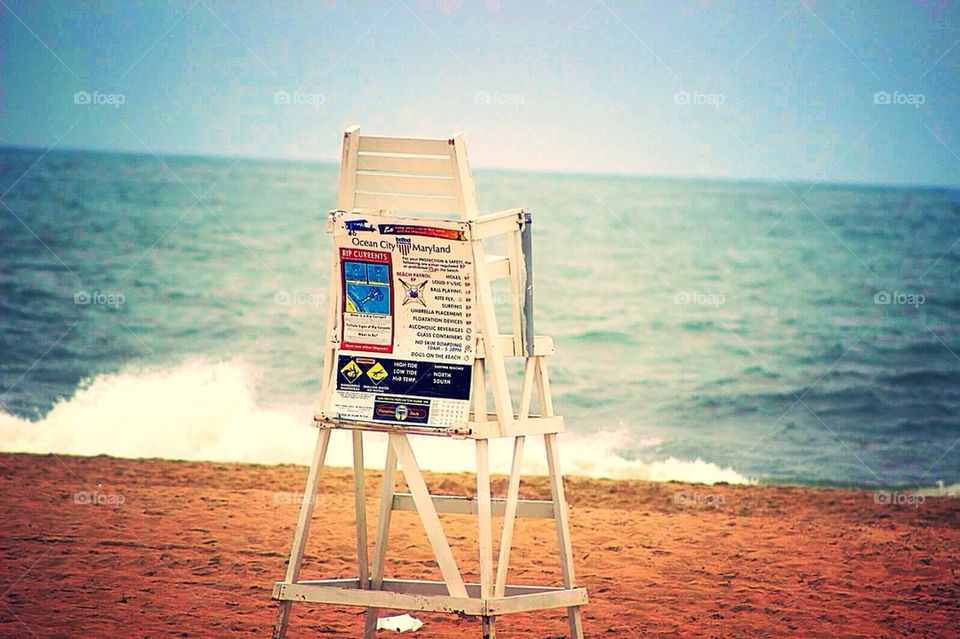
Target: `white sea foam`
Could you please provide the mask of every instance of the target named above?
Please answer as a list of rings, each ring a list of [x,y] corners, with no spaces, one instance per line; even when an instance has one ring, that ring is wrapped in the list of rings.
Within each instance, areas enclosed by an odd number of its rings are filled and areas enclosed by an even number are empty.
[[[916,490],[917,494],[928,496],[935,496],[943,497],[960,498],[960,483],[949,484],[949,485],[942,481],[938,481],[936,486],[930,487],[921,487]]]
[[[258,404],[253,382],[253,372],[241,362],[213,363],[194,361],[172,368],[103,375],[83,384],[71,398],[59,400],[45,417],[35,422],[0,412],[0,447],[3,451],[150,458],[259,463],[309,463],[318,431],[311,427],[312,406],[265,407]],[[647,463],[626,459],[619,450],[655,445],[658,441],[635,442],[625,430],[582,435],[571,433],[562,434],[561,463],[565,474],[622,479],[748,484],[750,480],[734,470],[698,459],[691,461],[671,458]],[[441,438],[419,437],[413,443],[421,468],[444,472],[462,472],[474,469],[473,448],[465,443]],[[327,455],[329,465],[350,466],[351,454],[349,438],[336,432]],[[510,441],[502,440],[491,443],[491,471],[508,473],[511,456]],[[526,448],[524,469],[527,474],[547,474],[543,446],[534,442]],[[365,439],[367,467],[378,467],[382,462],[386,444],[385,436],[373,433]]]

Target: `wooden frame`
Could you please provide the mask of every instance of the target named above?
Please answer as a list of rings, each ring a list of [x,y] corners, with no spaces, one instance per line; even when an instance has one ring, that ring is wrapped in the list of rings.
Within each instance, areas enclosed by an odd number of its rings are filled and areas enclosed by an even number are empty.
[[[505,614],[559,607],[567,609],[570,638],[583,638],[580,607],[587,603],[587,591],[576,585],[567,508],[559,462],[557,434],[563,431],[563,418],[554,414],[546,358],[555,352],[552,339],[533,335],[529,214],[522,207],[480,216],[462,134],[444,140],[361,136],[356,126],[344,133],[337,211],[389,214],[449,213],[469,224],[477,290],[478,333],[474,355],[470,418],[445,428],[345,420],[331,410],[330,398],[336,386],[340,298],[337,256],[331,274],[320,409],[315,418],[319,436],[307,480],[285,579],[275,584],[272,597],[280,602],[273,638],[284,639],[293,601],[366,607],[364,639],[374,638],[380,608],[445,612],[480,617],[483,638],[496,636],[496,618]],[[355,579],[299,580],[299,575],[329,440],[334,429],[349,432],[352,439],[358,568]],[[410,435],[430,435],[475,440],[477,497],[430,495],[409,440]],[[507,585],[508,567],[517,517],[553,518],[556,526],[562,587]],[[392,511],[417,511],[444,581],[415,581],[384,578]],[[363,432],[389,432],[372,558],[368,557],[364,475]],[[477,520],[480,583],[465,583],[438,514],[475,516]],[[520,499],[521,466],[527,437],[543,436],[551,484],[551,501]],[[506,495],[500,498],[490,495],[489,438],[513,437],[515,443]],[[511,305],[509,334],[499,334],[490,283],[507,278]],[[516,409],[511,396],[504,358],[524,357],[523,377]],[[486,255],[484,240],[505,236],[508,255]],[[493,517],[503,517],[498,556],[494,563]],[[396,469],[402,469],[410,493],[395,493]],[[538,412],[530,411],[536,392]]]

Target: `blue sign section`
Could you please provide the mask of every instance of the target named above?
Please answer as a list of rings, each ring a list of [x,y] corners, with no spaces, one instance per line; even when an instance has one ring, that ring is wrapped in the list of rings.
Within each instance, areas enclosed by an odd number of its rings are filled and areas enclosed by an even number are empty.
[[[353,281],[366,283],[368,281],[367,274],[367,264],[364,262],[348,261],[344,261],[344,278],[349,281]]]
[[[342,391],[421,397],[469,401],[472,366],[468,365],[343,355],[338,355],[337,390]]]
[[[390,286],[360,284],[348,281],[346,285],[346,291],[349,301],[348,308],[356,312],[369,313],[384,315],[390,315]]]
[[[387,264],[369,263],[367,266],[367,275],[370,283],[374,283],[389,284],[389,270]]]

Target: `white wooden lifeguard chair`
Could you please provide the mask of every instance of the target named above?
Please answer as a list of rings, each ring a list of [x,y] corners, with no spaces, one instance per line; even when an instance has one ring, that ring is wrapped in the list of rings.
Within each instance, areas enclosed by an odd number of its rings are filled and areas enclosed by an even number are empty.
[[[495,619],[502,614],[566,607],[571,638],[583,637],[580,607],[587,603],[587,591],[576,583],[563,482],[558,459],[557,434],[563,431],[563,418],[554,414],[546,357],[554,353],[552,339],[533,334],[531,218],[522,207],[480,216],[462,134],[444,140],[362,136],[354,125],[344,135],[337,210],[331,212],[328,226],[335,243],[328,309],[320,409],[314,420],[320,431],[307,480],[285,579],[275,584],[272,597],[280,602],[273,638],[284,639],[294,601],[367,607],[364,638],[375,637],[380,609],[445,612],[481,618],[483,637],[495,637]],[[352,578],[300,580],[300,572],[323,465],[333,429],[352,432],[358,571]],[[475,443],[477,497],[430,495],[408,439],[410,435],[441,436]],[[555,519],[562,587],[506,584],[516,517],[538,517]],[[417,511],[431,544],[443,581],[384,579],[391,512]],[[363,450],[363,431],[387,432],[389,437],[372,560],[368,562]],[[479,583],[465,583],[437,514],[475,515],[478,521]],[[518,498],[525,439],[531,436],[544,437],[552,496],[549,502]],[[514,438],[512,466],[505,498],[491,498],[488,443],[491,438]],[[511,327],[504,335],[498,328],[492,292],[496,280],[506,280],[509,292]],[[512,400],[505,361],[509,357],[525,360],[518,402]],[[493,516],[503,516],[498,559],[494,570]],[[410,493],[395,493],[395,473],[399,462]],[[505,255],[488,255],[485,244],[497,240],[506,243]],[[532,411],[533,393],[537,394],[537,412]],[[488,411],[488,387],[494,411]]]

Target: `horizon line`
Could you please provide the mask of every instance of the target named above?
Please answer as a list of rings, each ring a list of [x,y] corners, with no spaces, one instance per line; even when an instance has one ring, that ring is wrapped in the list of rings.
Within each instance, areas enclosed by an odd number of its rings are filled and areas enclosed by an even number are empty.
[[[952,191],[960,191],[960,185],[951,185],[939,183],[913,183],[819,180],[799,178],[783,180],[778,178],[750,177],[734,177],[717,175],[689,174],[664,174],[523,168],[471,164],[471,170],[522,173],[557,176],[571,176],[601,178],[621,178],[684,181],[700,181],[781,186],[798,185],[818,185],[834,187],[849,187],[898,190],[910,189]],[[338,166],[340,160],[323,158],[313,159],[269,156],[253,156],[222,153],[186,152],[161,152],[67,146],[45,148],[41,146],[0,143],[0,150],[29,151],[48,154],[54,152],[107,154],[152,157],[160,159],[167,158],[228,160],[270,163],[274,162],[300,164],[314,164]]]

